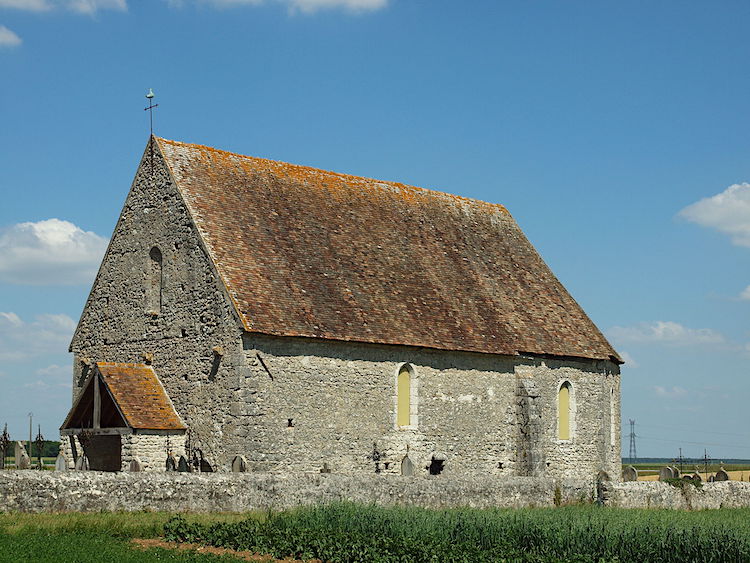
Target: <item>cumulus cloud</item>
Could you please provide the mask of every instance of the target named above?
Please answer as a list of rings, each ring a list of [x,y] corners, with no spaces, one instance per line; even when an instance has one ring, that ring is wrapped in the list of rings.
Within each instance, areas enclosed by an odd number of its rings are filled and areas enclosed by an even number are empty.
[[[75,329],[76,323],[69,316],[62,314],[48,314],[40,315],[30,322],[22,320],[15,312],[0,312],[0,361],[19,361],[47,354],[62,354],[67,352],[67,347]]]
[[[614,326],[607,333],[614,341],[621,342],[646,343],[663,343],[678,346],[720,344],[725,342],[724,337],[719,333],[711,329],[704,328],[698,329],[692,329],[672,321],[657,321],[650,323],[642,323],[629,327]]]
[[[702,226],[712,228],[730,236],[733,243],[737,245],[750,247],[750,183],[734,184],[722,192],[713,196],[705,198],[682,209],[678,215]]]
[[[72,223],[54,218],[37,222],[25,222],[0,230],[0,281],[18,284],[35,285],[63,285],[88,284],[92,282],[107,245],[107,240],[92,232],[84,231]]]
[[[739,298],[742,300],[746,300],[750,301],[750,285],[749,285],[740,293]]]
[[[10,8],[34,12],[43,12],[58,9],[62,9],[85,14],[93,14],[100,10],[114,10],[123,11],[127,10],[127,4],[126,0],[0,0],[0,8]]]
[[[639,363],[625,350],[619,352],[620,355],[626,366],[630,368],[636,368],[640,367]]]
[[[654,386],[653,388],[657,396],[665,398],[674,399],[681,398],[687,395],[687,390],[679,386],[675,386],[668,388],[661,386]]]
[[[291,13],[297,12],[312,13],[326,9],[341,9],[351,12],[372,12],[386,7],[389,0],[192,0],[192,3],[206,4],[221,8],[226,8],[240,6],[255,6],[267,3],[270,1],[287,6]],[[167,0],[170,5],[180,7],[190,2],[190,0]]]
[[[21,38],[15,33],[13,31],[2,25],[0,25],[0,48],[7,47],[15,47],[21,44],[22,42]]]

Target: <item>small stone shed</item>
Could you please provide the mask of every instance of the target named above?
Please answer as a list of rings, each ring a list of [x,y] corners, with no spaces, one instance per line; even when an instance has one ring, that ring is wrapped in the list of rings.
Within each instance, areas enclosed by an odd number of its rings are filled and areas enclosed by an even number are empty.
[[[118,471],[127,469],[136,457],[145,469],[164,469],[169,450],[176,456],[184,453],[186,427],[174,407],[152,367],[144,364],[136,364],[97,362],[92,367],[73,406],[61,428],[62,436],[67,439],[74,460],[83,452],[88,460],[89,470]]]
[[[69,435],[84,427],[98,437],[88,445],[99,467],[124,467],[129,456],[137,456],[151,469],[164,469],[166,436],[175,442],[187,425],[191,442],[215,471],[229,471],[234,459],[245,470],[282,473],[423,474],[570,477],[620,474],[620,357],[540,257],[505,207],[436,191],[238,154],[151,136],[73,338],[73,408],[62,432]]]

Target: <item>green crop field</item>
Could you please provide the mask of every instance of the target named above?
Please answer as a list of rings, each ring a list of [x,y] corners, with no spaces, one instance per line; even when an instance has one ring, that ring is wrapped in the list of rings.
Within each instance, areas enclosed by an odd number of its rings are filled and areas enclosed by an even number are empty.
[[[66,562],[237,561],[232,557],[156,548],[141,552],[130,543],[130,538],[158,538],[199,543],[299,559],[315,558],[333,562],[495,562],[510,561],[533,562],[593,562],[690,561],[750,561],[750,509],[726,509],[710,511],[628,510],[598,507],[593,505],[529,509],[469,509],[429,510],[412,507],[388,508],[350,504],[336,504],[275,513],[182,515],[175,517],[165,513],[44,514],[0,514],[0,561],[55,561]]]

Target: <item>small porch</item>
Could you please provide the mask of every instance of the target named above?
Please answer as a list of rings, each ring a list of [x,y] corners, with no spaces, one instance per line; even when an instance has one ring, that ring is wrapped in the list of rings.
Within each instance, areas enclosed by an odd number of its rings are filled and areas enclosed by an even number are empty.
[[[66,446],[77,466],[81,464],[81,459],[84,455],[89,470],[102,471],[127,471],[135,459],[143,471],[165,471],[165,462],[169,452],[176,456],[184,455],[186,427],[177,413],[151,365],[102,362],[97,362],[94,367],[82,390],[60,429],[63,439],[67,438],[69,442]]]

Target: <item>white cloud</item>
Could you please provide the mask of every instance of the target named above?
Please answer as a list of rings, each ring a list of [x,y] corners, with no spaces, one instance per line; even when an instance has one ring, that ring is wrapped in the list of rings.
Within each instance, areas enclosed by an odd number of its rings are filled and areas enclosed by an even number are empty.
[[[750,302],[750,285],[748,285],[740,294],[739,298],[742,300],[749,300]]]
[[[671,399],[675,399],[685,397],[687,394],[687,390],[678,386],[674,386],[670,388],[666,388],[661,386],[654,386],[653,388],[657,396]]]
[[[619,352],[620,356],[624,361],[626,367],[634,369],[640,367],[639,363],[625,350]]]
[[[743,183],[730,186],[724,191],[709,198],[705,198],[682,209],[678,215],[702,226],[712,228],[730,236],[733,243],[737,245],[750,247],[750,184]]]
[[[107,246],[107,240],[92,232],[84,231],[72,223],[56,219],[49,219],[44,221],[20,223],[0,231],[0,282],[30,285],[62,285],[89,284],[93,281],[99,264]]]
[[[0,0],[0,8],[10,8],[35,12],[41,12],[62,9],[84,14],[93,14],[100,10],[109,10],[127,11],[127,0]]]
[[[52,364],[44,368],[38,369],[35,372],[36,375],[51,377],[68,376],[72,373],[72,368],[69,366],[61,366],[56,364]]]
[[[351,12],[358,13],[375,11],[386,7],[389,0],[270,0],[286,6],[293,13],[297,12],[312,13],[326,9],[341,9]],[[227,8],[241,6],[255,6],[267,3],[268,0],[193,0],[194,3],[211,5],[220,8]],[[176,7],[184,6],[190,0],[166,0],[170,5]]]
[[[15,33],[13,31],[2,25],[0,25],[0,48],[7,47],[15,47],[21,44],[22,42],[21,38]]]
[[[69,0],[66,4],[68,9],[79,13],[91,15],[100,10],[106,10],[127,11],[127,5],[126,0]]]
[[[52,4],[46,0],[0,0],[0,8],[10,8],[36,12],[46,11],[52,9]]]
[[[0,361],[18,361],[49,354],[63,354],[67,352],[67,347],[77,324],[69,316],[62,314],[46,314],[37,316],[33,322],[26,322],[13,312],[0,312]]]
[[[657,321],[650,323],[640,323],[634,326],[628,327],[614,326],[606,332],[614,341],[623,342],[646,343],[652,342],[663,343],[679,346],[684,346],[704,344],[719,344],[725,342],[724,336],[710,328],[692,329],[672,321]]]

